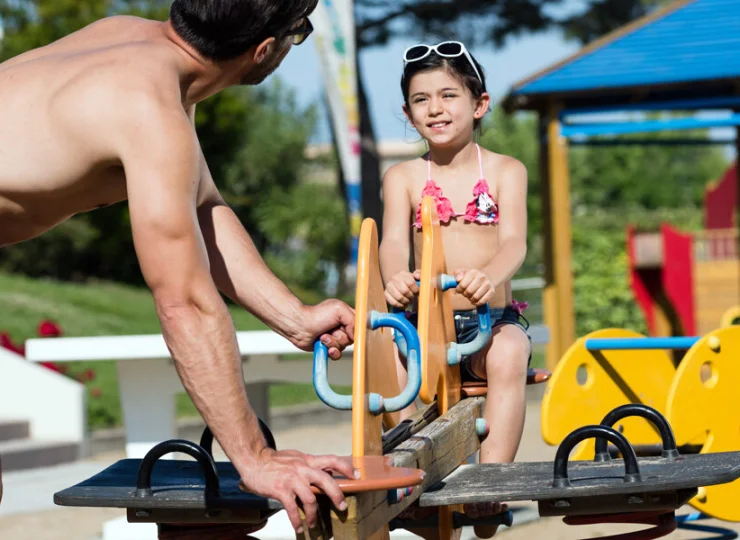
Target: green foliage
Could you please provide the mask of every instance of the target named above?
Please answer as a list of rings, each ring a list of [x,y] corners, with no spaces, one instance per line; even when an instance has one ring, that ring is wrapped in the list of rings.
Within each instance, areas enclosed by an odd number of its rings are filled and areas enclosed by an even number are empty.
[[[719,148],[702,146],[676,146],[633,145],[590,148],[586,147],[573,147],[570,152],[570,163],[572,179],[572,206],[577,212],[579,207],[612,208],[642,207],[647,209],[668,208],[677,208],[700,205],[708,182],[719,177],[727,166],[726,159]],[[706,132],[683,132],[680,137],[699,138],[708,136]],[[646,140],[669,139],[665,133],[641,135]]]
[[[624,212],[616,210],[594,210],[573,217],[573,265],[576,326],[576,335],[581,335],[601,328],[612,327],[627,328],[646,333],[645,322],[630,289],[626,248],[626,224],[632,224],[646,230],[656,230],[661,223],[668,223],[687,231],[698,230],[701,225],[701,211],[697,206],[679,209],[662,209],[653,212],[640,208]]]
[[[139,0],[0,0],[0,16],[4,32],[3,38],[0,42],[0,62],[32,49],[46,45],[106,16],[117,15],[135,15],[162,20],[166,19],[171,0],[150,0],[146,2]]]
[[[344,203],[335,186],[300,184],[287,191],[273,191],[264,204],[257,209],[257,216],[263,231],[273,248],[265,256],[268,263],[280,278],[290,285],[315,290],[326,281],[331,268],[342,268],[344,249],[349,239],[349,228],[340,224],[346,222],[346,211]]]
[[[458,0],[454,2],[434,0],[355,0],[356,32],[360,46],[371,46],[386,43],[396,37],[424,39],[432,36],[459,39],[469,42],[492,42],[497,45],[503,44],[507,37],[553,29],[562,29],[568,37],[587,42],[621,26],[645,13],[661,0],[586,0],[577,3],[577,9],[558,9],[562,4],[562,0],[518,0],[514,1],[492,0]]]

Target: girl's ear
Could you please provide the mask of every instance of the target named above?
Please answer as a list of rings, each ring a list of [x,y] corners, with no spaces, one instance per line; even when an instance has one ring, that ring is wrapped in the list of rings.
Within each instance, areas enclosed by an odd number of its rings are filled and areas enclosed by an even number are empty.
[[[491,99],[488,93],[484,92],[478,99],[474,113],[474,119],[480,119],[488,112],[490,105]]]
[[[402,106],[402,108],[403,112],[409,122],[415,130],[415,126],[409,109],[405,102]]]

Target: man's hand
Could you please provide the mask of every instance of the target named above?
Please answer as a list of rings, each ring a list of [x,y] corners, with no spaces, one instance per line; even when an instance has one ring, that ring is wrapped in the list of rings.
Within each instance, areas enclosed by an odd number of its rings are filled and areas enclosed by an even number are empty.
[[[243,487],[246,491],[278,500],[282,503],[296,532],[300,534],[303,530],[298,507],[299,500],[309,527],[315,527],[317,518],[317,497],[311,490],[311,485],[318,487],[326,494],[339,511],[344,511],[347,507],[344,496],[329,471],[334,471],[349,478],[358,478],[359,474],[350,463],[335,456],[314,456],[291,450],[279,451],[265,448],[246,471],[240,471]]]
[[[467,270],[459,269],[454,272],[455,279],[458,283],[456,291],[464,296],[476,307],[486,304],[493,296],[495,290],[488,277],[485,273],[475,269]]]
[[[402,309],[411,303],[416,295],[420,292],[416,281],[420,279],[420,270],[416,270],[414,273],[403,271],[398,273],[392,277],[387,284],[384,292],[385,298],[388,304],[394,307]]]
[[[311,351],[317,338],[328,348],[329,357],[335,360],[341,358],[342,350],[353,342],[354,336],[355,315],[353,309],[345,303],[338,300],[327,300],[314,306],[304,306],[304,312],[301,318],[302,326],[294,330],[288,337],[292,343],[302,350]]]

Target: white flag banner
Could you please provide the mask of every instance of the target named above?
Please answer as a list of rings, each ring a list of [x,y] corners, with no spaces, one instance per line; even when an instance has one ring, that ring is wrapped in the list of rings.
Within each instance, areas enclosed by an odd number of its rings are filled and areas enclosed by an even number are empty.
[[[351,232],[351,253],[350,264],[353,270],[357,260],[357,245],[362,218],[361,205],[361,181],[359,119],[356,78],[354,17],[352,0],[320,0],[311,18],[315,30],[314,35],[319,55],[323,79],[332,122],[336,136],[340,161],[345,175]]]

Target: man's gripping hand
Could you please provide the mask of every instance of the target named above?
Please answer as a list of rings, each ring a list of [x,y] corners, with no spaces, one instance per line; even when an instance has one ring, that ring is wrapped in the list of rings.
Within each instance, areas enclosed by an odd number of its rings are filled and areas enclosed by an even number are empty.
[[[335,360],[341,358],[342,350],[353,342],[354,336],[355,314],[353,309],[342,301],[332,299],[320,303],[314,306],[304,306],[300,326],[288,338],[295,345],[302,350],[311,351],[317,338],[328,348],[329,357]]]
[[[299,503],[302,507],[309,528],[316,526],[318,510],[316,496],[311,490],[311,485],[318,487],[325,493],[339,511],[344,511],[347,507],[344,496],[332,476],[331,470],[349,478],[358,478],[359,474],[350,463],[335,456],[314,456],[291,450],[281,451],[264,448],[245,470],[240,471],[243,488],[247,491],[280,501],[284,507],[293,526],[299,534],[304,532],[299,512]]]

